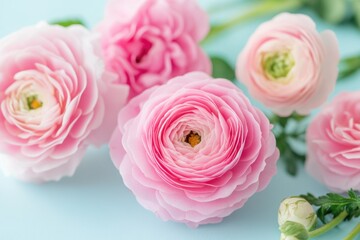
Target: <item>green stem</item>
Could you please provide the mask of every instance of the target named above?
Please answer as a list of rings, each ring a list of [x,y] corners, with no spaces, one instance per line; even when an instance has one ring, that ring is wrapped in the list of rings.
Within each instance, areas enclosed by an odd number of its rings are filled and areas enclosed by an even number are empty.
[[[210,31],[206,39],[202,42],[205,42],[219,34],[224,31],[246,21],[250,20],[263,15],[273,13],[292,10],[300,7],[303,5],[301,0],[284,0],[282,1],[267,1],[258,3],[251,9],[243,15],[238,15],[231,19],[221,24],[213,26]]]
[[[355,238],[360,232],[360,223],[358,224],[357,224],[355,228],[342,240],[351,240],[355,239]]]
[[[320,235],[323,234],[332,229],[342,222],[348,215],[349,214],[345,211],[344,211],[341,213],[331,221],[330,222],[315,230],[309,232],[309,237],[312,238]]]

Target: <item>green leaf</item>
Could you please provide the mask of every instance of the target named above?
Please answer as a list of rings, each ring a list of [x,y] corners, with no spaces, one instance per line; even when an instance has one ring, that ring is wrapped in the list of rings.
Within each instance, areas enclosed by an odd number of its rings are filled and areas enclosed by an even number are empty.
[[[286,169],[287,173],[291,176],[295,177],[297,175],[298,171],[298,169],[297,162],[292,160],[288,160],[290,159],[288,157],[286,160],[285,158]]]
[[[345,69],[343,69],[339,71],[339,80],[342,80],[356,73],[358,69],[350,68],[352,69],[347,68]]]
[[[348,77],[353,74],[357,72],[360,68],[360,57],[359,55],[355,55],[353,56],[346,57],[342,59],[341,59],[339,67],[339,79],[342,79]]]
[[[352,0],[352,7],[355,17],[355,21],[358,27],[360,27],[360,1],[358,0]]]
[[[330,0],[332,1],[326,0],[307,0],[308,5],[316,11],[320,16],[322,18],[326,21],[330,23],[337,24],[346,20],[347,16],[347,0]]]
[[[85,27],[86,27],[86,26],[82,20],[81,19],[77,19],[76,18],[72,19],[67,19],[55,21],[51,22],[52,25],[59,25],[64,27],[68,27],[72,25],[81,25]]]
[[[213,72],[212,74],[214,78],[224,78],[233,81],[235,80],[235,71],[233,67],[224,59],[220,57],[214,56],[210,58],[213,66]]]
[[[300,126],[307,118],[307,116],[302,116],[294,113],[291,116],[285,117],[274,115],[269,118],[272,124],[274,124],[278,131],[279,132],[275,134],[277,146],[280,152],[281,158],[284,162],[287,173],[292,176],[296,176],[298,172],[298,167],[303,165],[305,161],[306,156],[295,151],[290,141],[295,141],[298,143],[305,143],[305,139],[304,137],[305,133],[305,129],[301,130]],[[295,120],[296,124],[297,124],[297,128],[291,131],[287,131],[287,126],[290,120]]]
[[[352,190],[348,190],[348,197],[344,196],[334,193],[329,193],[323,196],[315,197],[311,194],[303,195],[299,196],[304,198],[311,204],[319,207],[317,214],[320,220],[325,223],[326,221],[326,216],[330,215],[333,219],[345,210],[348,214],[346,220],[350,220],[360,216],[360,195],[356,192]]]

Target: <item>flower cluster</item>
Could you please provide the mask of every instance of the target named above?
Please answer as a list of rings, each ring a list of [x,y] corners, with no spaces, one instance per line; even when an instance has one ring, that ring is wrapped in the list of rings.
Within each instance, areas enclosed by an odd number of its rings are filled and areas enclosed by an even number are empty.
[[[110,0],[107,5],[104,18],[91,32],[79,24],[67,27],[42,23],[22,29],[0,40],[0,169],[6,174],[23,180],[36,182],[55,181],[74,173],[89,145],[109,144],[111,157],[125,184],[133,193],[140,204],[165,220],[171,220],[184,223],[191,227],[218,222],[244,205],[249,198],[266,187],[276,172],[276,163],[280,154],[289,158],[301,156],[287,144],[287,121],[293,118],[298,121],[326,102],[338,79],[339,48],[335,34],[329,30],[318,33],[314,21],[302,14],[282,13],[259,26],[239,55],[235,70],[239,83],[248,88],[250,95],[270,109],[275,115],[271,120],[251,103],[241,90],[229,80],[211,77],[211,61],[199,45],[210,29],[208,16],[194,0]],[[307,131],[308,150],[306,168],[310,173],[334,191],[343,192],[350,188],[360,191],[360,95],[356,92],[340,94],[312,120]],[[279,223],[283,239],[308,239],[313,232],[317,217],[308,201],[302,198],[295,197],[284,200],[279,211]],[[273,124],[282,129],[279,135],[272,132]]]
[[[115,127],[119,110],[125,105],[129,98],[152,86],[166,82],[172,77],[196,70],[210,72],[210,62],[197,43],[207,34],[209,26],[207,15],[197,5],[195,1],[191,1],[184,7],[183,1],[141,1],[133,4],[129,1],[109,1],[104,21],[92,32],[77,24],[67,28],[44,23],[23,29],[0,40],[0,99],[1,103],[0,122],[0,142],[1,156],[0,167],[6,175],[11,175],[23,180],[38,182],[58,180],[64,176],[71,176],[75,171],[88,146],[92,144],[99,146],[108,142]]]

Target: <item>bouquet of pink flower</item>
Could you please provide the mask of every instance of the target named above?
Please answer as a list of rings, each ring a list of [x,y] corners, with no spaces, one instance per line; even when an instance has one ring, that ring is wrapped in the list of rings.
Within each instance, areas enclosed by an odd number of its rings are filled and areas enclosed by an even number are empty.
[[[332,102],[325,104],[340,79],[350,75],[360,68],[359,56],[346,58],[341,61],[337,37],[332,30],[318,31],[315,23],[308,15],[285,13],[305,5],[315,9],[328,3],[295,0],[261,1],[247,13],[222,24],[210,25],[207,13],[193,0],[108,0],[104,18],[90,31],[77,22],[42,23],[24,28],[0,39],[0,169],[5,175],[32,182],[56,181],[74,174],[88,147],[108,144],[111,158],[125,185],[135,196],[139,203],[162,219],[180,222],[194,228],[204,224],[220,222],[245,204],[254,194],[265,189],[277,171],[277,159],[283,159],[288,173],[295,175],[299,166],[304,165],[309,174],[335,192],[317,198],[311,194],[290,197],[281,202],[278,219],[282,239],[305,240],[322,234],[344,221],[360,216],[360,97],[357,91],[339,94]],[[255,29],[239,54],[235,67],[219,56],[208,56],[202,47],[223,31],[252,18],[270,12],[282,12]],[[333,23],[344,21],[345,15],[330,7],[328,12],[317,11],[326,20]],[[267,110],[266,114],[254,106],[251,99],[260,103]],[[346,239],[353,239],[360,231],[358,225]],[[303,152],[292,140],[308,146]],[[320,111],[309,121],[309,117],[317,107]],[[250,92],[248,96],[238,87],[244,87]],[[358,20],[360,15],[353,14],[353,19]]]

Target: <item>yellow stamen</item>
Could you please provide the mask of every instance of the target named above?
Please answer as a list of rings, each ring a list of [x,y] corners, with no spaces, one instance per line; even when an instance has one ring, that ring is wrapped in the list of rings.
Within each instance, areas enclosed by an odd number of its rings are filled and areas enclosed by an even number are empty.
[[[34,110],[39,108],[42,107],[43,103],[39,100],[37,99],[39,98],[35,95],[36,96],[31,96],[27,98],[27,100],[28,106],[30,110]]]
[[[30,105],[31,107],[31,109],[36,109],[41,107],[42,105],[43,104],[39,101],[37,100],[33,100],[35,101],[32,101]]]
[[[201,137],[198,133],[191,131],[186,137],[185,142],[189,143],[192,146],[190,147],[195,147],[197,145],[201,142]]]

